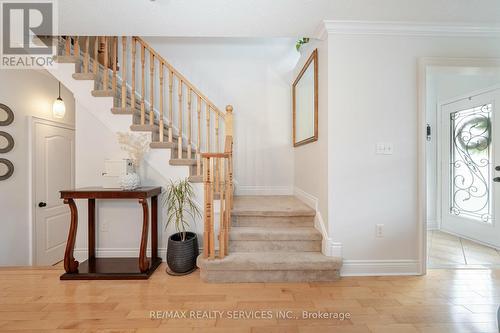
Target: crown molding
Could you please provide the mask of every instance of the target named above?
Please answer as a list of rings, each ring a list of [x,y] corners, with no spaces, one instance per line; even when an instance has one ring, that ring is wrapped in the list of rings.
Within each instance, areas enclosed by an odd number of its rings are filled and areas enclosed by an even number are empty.
[[[327,35],[332,34],[367,35],[382,35],[405,36],[419,36],[442,37],[495,37],[500,38],[500,25],[476,25],[452,23],[448,24],[428,23],[401,22],[373,21],[348,21],[324,20],[315,31],[315,37],[319,39],[324,39]]]

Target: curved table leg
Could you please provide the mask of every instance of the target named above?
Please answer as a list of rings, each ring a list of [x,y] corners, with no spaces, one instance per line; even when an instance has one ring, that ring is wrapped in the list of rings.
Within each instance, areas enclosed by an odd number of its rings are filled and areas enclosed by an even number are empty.
[[[148,221],[149,217],[148,210],[148,204],[147,199],[140,199],[139,202],[142,206],[143,210],[143,224],[141,240],[139,258],[139,268],[142,273],[146,272],[149,268],[149,262],[146,256],[146,251],[148,236]]]
[[[71,213],[71,221],[65,253],[64,260],[64,268],[67,273],[73,273],[77,272],[79,263],[75,259],[73,255],[74,248],[76,239],[76,235],[78,222],[78,214],[76,205],[73,199],[69,198],[68,199],[64,199],[64,203],[69,205]]]

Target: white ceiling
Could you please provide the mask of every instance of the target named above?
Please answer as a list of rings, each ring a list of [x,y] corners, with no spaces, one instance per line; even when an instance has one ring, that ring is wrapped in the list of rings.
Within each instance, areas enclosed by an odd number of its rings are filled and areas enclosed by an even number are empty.
[[[291,37],[312,36],[314,32],[322,20],[402,21],[417,22],[478,24],[483,25],[500,25],[500,0],[494,0],[157,0],[153,1],[149,0],[59,0],[59,21],[61,34],[79,34],[136,35],[217,37]]]

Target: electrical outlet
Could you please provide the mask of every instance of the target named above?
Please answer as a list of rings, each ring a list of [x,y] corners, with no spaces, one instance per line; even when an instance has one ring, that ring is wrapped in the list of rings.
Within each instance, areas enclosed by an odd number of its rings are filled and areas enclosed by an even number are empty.
[[[383,232],[384,224],[377,224],[376,227],[376,237],[379,238],[383,238]]]
[[[107,220],[103,220],[100,224],[99,222],[99,228],[100,226],[99,230],[102,232],[108,232],[109,230],[109,224]]]

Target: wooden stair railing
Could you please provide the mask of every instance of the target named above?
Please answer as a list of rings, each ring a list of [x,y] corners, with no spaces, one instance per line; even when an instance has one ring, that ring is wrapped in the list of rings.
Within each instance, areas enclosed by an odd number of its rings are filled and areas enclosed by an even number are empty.
[[[62,56],[78,57],[82,62],[81,72],[100,83],[105,96],[115,96],[115,105],[125,112],[129,110],[140,115],[140,126],[148,130],[159,130],[158,142],[177,148],[177,159],[196,159],[196,176],[203,176],[205,195],[204,222],[205,226],[204,241],[204,257],[215,258],[215,251],[213,209],[214,199],[218,196],[220,203],[219,257],[223,258],[228,252],[228,237],[233,193],[232,170],[233,107],[228,104],[224,113],[183,75],[168,62],[145,41],[141,37],[89,36],[63,36],[60,41],[63,46]],[[221,140],[224,140],[224,151],[220,152]]]

